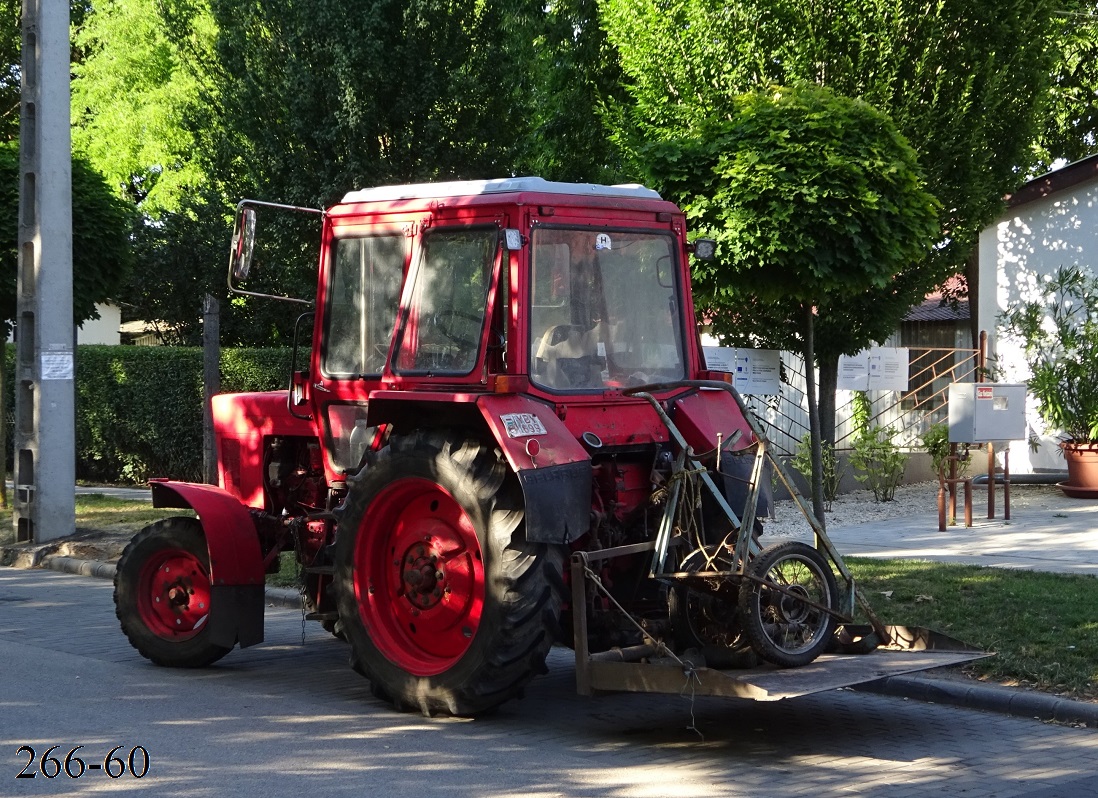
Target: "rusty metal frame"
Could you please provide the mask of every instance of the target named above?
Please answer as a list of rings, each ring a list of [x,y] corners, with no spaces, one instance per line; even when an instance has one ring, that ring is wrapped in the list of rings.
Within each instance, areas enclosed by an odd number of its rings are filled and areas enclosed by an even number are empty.
[[[679,450],[674,462],[668,499],[655,541],[572,554],[570,566],[577,693],[589,696],[601,691],[672,692],[772,700],[871,681],[889,675],[960,663],[987,655],[960,642],[925,629],[885,626],[874,614],[839,554],[781,461],[773,453],[764,430],[733,386],[719,381],[693,380],[636,387],[626,392],[649,401],[663,421]],[[864,651],[883,650],[890,654],[825,654],[810,665],[787,670],[768,666],[726,673],[675,655],[638,623],[617,603],[591,569],[592,563],[617,557],[652,552],[650,576],[665,581],[679,581],[694,574],[665,571],[683,479],[698,479],[736,528],[736,571],[713,571],[711,575],[743,580],[748,560],[760,551],[752,535],[763,464],[768,460],[814,531],[817,547],[835,567],[847,585],[842,608],[826,610],[839,617],[849,641],[862,641]],[[685,387],[703,390],[724,390],[732,396],[757,440],[756,457],[742,519],[733,511],[705,467],[701,465],[661,403],[651,394]],[[587,590],[591,584],[635,624],[646,643],[624,649],[591,653],[588,641]],[[861,626],[852,625],[856,603],[870,622]],[[858,650],[858,642],[850,643],[849,649]]]

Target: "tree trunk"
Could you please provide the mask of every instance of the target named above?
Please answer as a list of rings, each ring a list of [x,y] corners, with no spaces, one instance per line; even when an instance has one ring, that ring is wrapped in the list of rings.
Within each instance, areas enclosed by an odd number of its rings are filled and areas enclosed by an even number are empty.
[[[823,492],[823,472],[820,427],[820,410],[817,397],[815,371],[814,308],[809,304],[804,304],[805,321],[804,356],[806,392],[809,416],[812,470],[812,505],[813,511],[821,527],[826,528]]]
[[[830,354],[817,356],[819,368],[819,395],[818,400],[820,416],[820,427],[821,441],[834,445],[836,440],[836,399],[838,364],[839,356]]]

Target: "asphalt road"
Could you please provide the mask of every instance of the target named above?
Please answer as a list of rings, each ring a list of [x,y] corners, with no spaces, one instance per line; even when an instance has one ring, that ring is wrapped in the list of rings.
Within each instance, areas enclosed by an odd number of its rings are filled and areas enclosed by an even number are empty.
[[[367,683],[347,667],[347,648],[313,624],[306,625],[304,646],[300,613],[271,607],[267,619],[267,643],[231,654],[213,669],[181,672],[149,665],[129,647],[114,618],[109,581],[45,571],[3,569],[0,573],[0,740],[0,796],[94,794],[178,796],[466,796],[544,798],[551,796],[667,797],[756,796],[1054,796],[1098,794],[1098,735],[1095,731],[844,690],[775,703],[669,696],[616,695],[591,699],[575,695],[569,651],[553,651],[549,675],[532,683],[525,698],[475,722],[398,714],[370,697]],[[47,779],[41,770],[42,755],[53,745],[59,761],[78,744],[77,756],[101,769]],[[113,780],[102,771],[103,758],[116,746],[124,764],[138,745],[148,753],[148,772],[140,779],[127,772]],[[143,769],[143,754],[137,749],[133,765]]]

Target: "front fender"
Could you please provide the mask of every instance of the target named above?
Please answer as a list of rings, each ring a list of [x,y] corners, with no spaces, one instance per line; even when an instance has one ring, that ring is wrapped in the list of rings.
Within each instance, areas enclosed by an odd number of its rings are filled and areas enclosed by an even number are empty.
[[[590,456],[550,408],[525,396],[509,394],[494,394],[478,397],[477,406],[519,481],[524,497],[527,541],[543,543],[564,544],[572,542],[588,531],[591,523],[592,486],[593,474]]]
[[[150,480],[154,508],[193,508],[202,525],[210,557],[211,609],[209,621],[212,642],[230,647],[238,641],[243,648],[263,641],[264,577],[263,559],[258,537],[249,509],[233,496],[220,488],[211,485],[163,480]]]

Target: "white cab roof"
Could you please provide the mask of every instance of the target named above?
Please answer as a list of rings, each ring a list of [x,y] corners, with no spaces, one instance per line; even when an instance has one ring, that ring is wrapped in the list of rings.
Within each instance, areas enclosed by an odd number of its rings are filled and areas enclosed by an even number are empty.
[[[531,192],[568,195],[661,199],[656,191],[634,184],[608,186],[586,183],[571,183],[548,181],[539,177],[516,177],[475,181],[459,181],[386,186],[352,191],[344,196],[343,203],[353,203],[433,198],[520,192]]]

